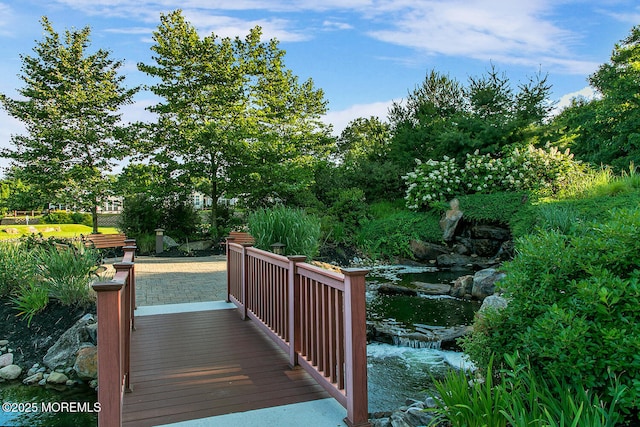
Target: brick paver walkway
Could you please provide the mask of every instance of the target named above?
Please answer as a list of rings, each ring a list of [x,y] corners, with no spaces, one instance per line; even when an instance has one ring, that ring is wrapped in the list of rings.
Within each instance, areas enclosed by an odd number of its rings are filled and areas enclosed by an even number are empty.
[[[172,257],[137,257],[135,262],[136,280],[136,306],[144,306],[226,300],[226,258],[223,254],[218,256],[176,258]]]

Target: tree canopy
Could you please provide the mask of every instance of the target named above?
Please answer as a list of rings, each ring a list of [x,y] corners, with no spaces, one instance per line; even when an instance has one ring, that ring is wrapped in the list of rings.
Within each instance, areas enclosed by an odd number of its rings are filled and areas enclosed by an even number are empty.
[[[77,30],[66,30],[62,38],[54,29],[46,16],[41,21],[45,36],[34,48],[34,56],[21,56],[23,88],[19,89],[20,99],[12,99],[1,93],[0,101],[8,113],[25,123],[27,134],[12,136],[13,149],[3,149],[0,155],[12,159],[12,165],[20,169],[20,178],[47,198],[47,202],[71,203],[80,208],[90,209],[93,214],[94,232],[98,232],[96,206],[109,193],[109,174],[116,162],[128,153],[127,144],[122,140],[124,133],[120,121],[119,107],[131,103],[137,88],[128,89],[123,86],[124,77],[117,74],[123,62],[111,59],[110,52],[100,49],[90,53],[90,27]]]
[[[612,166],[615,171],[627,170],[632,162],[637,166],[640,161],[640,26],[635,25],[625,39],[615,45],[609,62],[601,65],[589,79],[591,86],[597,90],[601,97],[591,100],[577,99],[556,118],[554,123],[561,131],[562,141],[571,148],[578,158],[585,160],[597,166],[604,165]]]
[[[551,86],[547,82],[547,77],[538,74],[525,83],[519,84],[515,91],[506,76],[491,67],[486,74],[479,77],[470,77],[466,87],[451,77],[433,70],[427,74],[425,80],[410,93],[405,101],[394,103],[389,113],[392,130],[392,148],[389,155],[400,167],[401,171],[406,172],[414,166],[414,159],[438,159],[445,155],[459,159],[477,150],[481,153],[499,153],[503,147],[516,143],[522,143],[531,137],[535,125],[540,125],[550,112],[553,105],[549,100]]]
[[[256,204],[260,199],[283,197],[310,185],[309,163],[315,155],[322,152],[327,141],[327,131],[318,118],[327,110],[322,91],[315,88],[311,79],[299,84],[297,77],[284,66],[284,51],[279,48],[277,40],[261,41],[261,29],[255,26],[244,39],[221,38],[214,34],[201,37],[179,10],[161,16],[161,22],[153,37],[155,43],[152,47],[154,64],[139,64],[139,69],[160,81],[149,89],[163,100],[150,109],[160,116],[146,147],[154,162],[171,171],[174,177],[185,184],[205,181],[209,183],[208,195],[214,201],[212,215],[213,231],[217,226],[216,201],[222,194],[229,193],[250,195]]]

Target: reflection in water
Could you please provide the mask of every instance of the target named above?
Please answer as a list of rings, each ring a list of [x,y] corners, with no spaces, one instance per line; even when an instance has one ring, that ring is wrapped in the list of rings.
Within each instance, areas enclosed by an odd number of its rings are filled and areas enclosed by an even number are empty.
[[[0,411],[0,426],[31,426],[36,427],[40,426],[55,427],[80,426],[97,426],[97,413],[92,412],[97,398],[96,392],[87,386],[63,387],[60,391],[52,388],[37,386],[24,386],[20,382],[0,384],[0,399],[4,405],[9,402],[14,403],[21,403],[28,412],[22,412]],[[73,405],[65,407],[51,402],[68,402]],[[54,411],[43,412],[43,410],[51,409]]]

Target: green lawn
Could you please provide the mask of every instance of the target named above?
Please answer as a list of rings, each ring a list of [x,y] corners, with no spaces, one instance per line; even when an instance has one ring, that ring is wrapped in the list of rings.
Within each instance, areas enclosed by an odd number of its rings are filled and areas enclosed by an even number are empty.
[[[45,238],[52,237],[71,238],[78,237],[82,234],[84,235],[91,234],[92,228],[87,226],[78,224],[41,224],[39,225],[12,225],[0,226],[0,240],[13,239],[20,237],[20,236],[30,234],[29,228],[32,227],[41,232]],[[100,227],[98,232],[105,234],[113,234],[118,233],[118,230],[114,227]],[[20,234],[10,234],[3,231],[8,228],[17,229]],[[53,231],[44,232],[40,231],[48,228],[59,228],[61,231]]]

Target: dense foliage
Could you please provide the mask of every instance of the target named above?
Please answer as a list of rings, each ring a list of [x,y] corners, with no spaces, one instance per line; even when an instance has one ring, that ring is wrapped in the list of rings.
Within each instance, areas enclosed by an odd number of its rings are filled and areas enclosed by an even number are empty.
[[[249,231],[256,241],[255,247],[265,250],[272,250],[271,245],[278,243],[285,245],[282,252],[287,255],[304,255],[311,259],[318,254],[320,234],[320,220],[300,209],[289,208],[282,205],[278,205],[272,208],[258,209],[251,213],[248,221]]]
[[[99,254],[95,251],[67,242],[60,245],[55,239],[43,239],[31,236],[18,242],[0,242],[0,297],[8,299],[17,312],[17,316],[23,316],[29,323],[35,314],[45,309],[51,299],[58,300],[63,306],[86,306],[95,301],[95,294],[89,285],[98,277],[96,273],[98,266]]]
[[[547,149],[537,148],[530,145],[523,148],[513,147],[508,149],[502,157],[495,157],[488,154],[482,155],[477,151],[472,154],[467,154],[464,163],[461,167],[456,159],[445,156],[442,161],[430,160],[423,162],[416,158],[418,164],[415,170],[404,177],[407,183],[406,199],[408,207],[413,210],[465,194],[480,193],[513,192],[556,193],[582,172],[581,164],[572,161],[573,156],[567,150],[563,153],[553,146]]]
[[[590,76],[589,83],[600,95],[594,100],[577,99],[555,119],[554,124],[559,132],[559,142],[568,145],[578,158],[590,162],[595,166],[608,165],[618,172],[627,170],[630,163],[640,164],[640,133],[638,125],[640,121],[640,104],[638,98],[640,87],[640,69],[637,64],[640,60],[640,26],[634,26],[627,37],[615,46],[609,62],[601,65],[595,73]]]
[[[329,139],[319,117],[327,110],[323,92],[315,88],[311,79],[302,83],[284,64],[284,53],[275,39],[263,43],[261,27],[254,27],[244,39],[219,38],[215,33],[201,38],[195,27],[185,20],[180,10],[159,17],[161,22],[153,36],[153,64],[138,64],[141,71],[159,80],[149,89],[162,100],[150,109],[159,116],[157,123],[149,127],[141,151],[148,153],[155,164],[168,171],[172,177],[183,185],[191,187],[196,180],[214,202],[211,208],[211,232],[218,232],[217,200],[221,195],[231,192],[246,199],[251,206],[259,206],[275,201],[287,202],[311,185],[314,161],[322,156]]]
[[[546,229],[518,240],[516,258],[504,266],[507,276],[500,284],[510,302],[506,309],[481,318],[476,324],[473,336],[465,342],[465,350],[484,367],[494,354],[500,356],[518,351],[529,360],[533,369],[547,377],[553,377],[597,391],[603,399],[610,401],[615,397],[611,382],[618,381],[626,390],[617,403],[621,411],[631,417],[637,417],[640,399],[640,313],[637,309],[640,303],[640,209],[636,206],[610,211],[609,218],[603,221],[573,222],[566,232]]]

